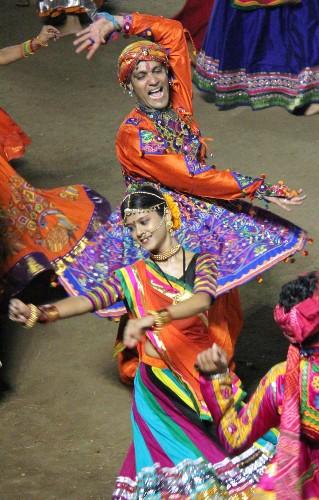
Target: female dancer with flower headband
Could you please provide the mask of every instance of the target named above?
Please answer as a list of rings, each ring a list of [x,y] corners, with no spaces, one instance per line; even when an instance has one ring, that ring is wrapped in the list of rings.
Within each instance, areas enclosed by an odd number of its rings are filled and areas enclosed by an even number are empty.
[[[280,500],[319,499],[319,273],[312,272],[284,285],[280,295],[279,302],[274,311],[275,320],[290,343],[287,361],[274,366],[262,380],[248,404],[237,413],[232,392],[232,382],[227,370],[227,364],[224,351],[216,345],[200,354],[197,359],[197,366],[206,377],[201,377],[201,389],[214,420],[218,426],[218,435],[224,447],[231,453],[244,450],[270,428],[280,426],[280,435],[276,456],[260,484],[260,498],[276,498]],[[207,374],[212,374],[212,381],[207,378]]]
[[[135,378],[132,411],[132,423],[133,441],[116,482],[113,498],[122,500],[136,498],[167,498],[174,493],[174,498],[233,498],[249,498],[274,450],[268,446],[255,445],[233,461],[227,459],[225,453],[216,442],[212,422],[200,390],[198,373],[195,367],[196,355],[211,345],[211,326],[209,310],[215,297],[217,268],[214,257],[208,253],[195,254],[182,247],[173,236],[171,230],[179,224],[177,208],[168,195],[163,194],[152,186],[144,184],[132,188],[122,202],[121,213],[125,228],[146,252],[149,257],[116,270],[109,279],[87,294],[62,300],[50,305],[39,307],[13,299],[10,305],[10,318],[30,328],[38,321],[47,322],[105,308],[117,301],[124,299],[130,318],[124,333],[124,345],[128,348],[138,348],[139,364]],[[235,397],[238,403],[242,396],[238,380],[234,375]]]
[[[280,183],[272,186],[265,183],[264,176],[251,178],[229,170],[221,171],[207,163],[205,141],[193,116],[191,75],[187,43],[182,25],[177,21],[136,13],[131,15],[114,17],[107,13],[100,13],[97,20],[81,33],[76,43],[77,51],[88,50],[87,58],[91,58],[102,43],[116,31],[121,31],[126,35],[137,35],[144,38],[127,46],[119,57],[118,72],[120,84],[131,94],[135,93],[137,105],[126,118],[119,129],[116,141],[117,156],[122,167],[126,184],[136,181],[152,181],[158,183],[179,203],[182,225],[175,236],[182,245],[194,252],[207,251],[217,256],[219,269],[217,295],[214,313],[215,323],[214,338],[227,352],[229,359],[233,356],[235,343],[242,325],[239,297],[235,287],[246,282],[303,247],[306,239],[305,233],[289,222],[261,209],[251,209],[251,205],[237,199],[262,199],[288,209],[303,202],[304,196]],[[144,254],[123,232],[119,210],[115,210],[105,226],[96,235],[87,251],[61,274],[61,282],[71,294],[80,293],[103,281],[115,269],[141,258]],[[123,308],[118,307],[98,312],[108,318],[122,314]]]

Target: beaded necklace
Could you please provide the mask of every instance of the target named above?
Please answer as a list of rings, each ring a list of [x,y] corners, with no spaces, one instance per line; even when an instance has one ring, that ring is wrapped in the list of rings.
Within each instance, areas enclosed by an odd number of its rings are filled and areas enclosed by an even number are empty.
[[[152,110],[142,105],[139,105],[139,110],[154,122],[156,128],[159,134],[165,139],[168,144],[168,150],[184,154],[187,158],[189,163],[195,162],[197,161],[201,145],[198,136],[193,133],[190,128],[181,118],[173,108],[166,108],[162,110]]]
[[[178,253],[182,245],[178,244],[161,253],[157,254],[155,254],[151,253],[151,259],[154,261],[165,261],[169,259],[171,257]]]

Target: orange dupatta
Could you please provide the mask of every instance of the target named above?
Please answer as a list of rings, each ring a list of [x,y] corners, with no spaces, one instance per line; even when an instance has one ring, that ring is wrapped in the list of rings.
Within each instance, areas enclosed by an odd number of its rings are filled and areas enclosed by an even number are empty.
[[[197,354],[211,346],[212,340],[210,329],[203,321],[200,316],[192,316],[192,317],[180,320],[175,320],[161,329],[159,335],[152,330],[147,331],[146,336],[167,366],[186,384],[192,393],[195,405],[203,418],[208,418],[208,411],[200,390],[199,375],[195,367]],[[169,275],[169,282],[165,280],[164,274],[160,273],[153,262],[142,260],[115,272],[120,279],[131,316],[136,317],[142,317],[150,310],[159,310],[167,307],[173,303],[174,296],[188,288],[183,282]],[[140,360],[144,358],[144,348],[146,337],[138,346]]]

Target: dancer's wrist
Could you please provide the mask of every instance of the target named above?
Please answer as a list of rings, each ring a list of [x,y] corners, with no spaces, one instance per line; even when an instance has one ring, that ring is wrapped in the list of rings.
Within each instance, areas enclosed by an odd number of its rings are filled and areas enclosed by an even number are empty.
[[[40,315],[41,314],[39,309],[33,304],[27,304],[28,310],[29,308],[28,314],[26,320],[23,325],[23,327],[29,329],[34,327],[38,320]]]
[[[164,326],[168,324],[172,321],[172,317],[168,309],[162,309],[158,311],[149,311],[149,315],[151,315],[153,319],[153,323],[152,326],[157,330],[161,330]]]
[[[40,314],[37,321],[40,323],[47,323],[56,321],[60,318],[60,314],[56,306],[52,304],[47,305],[39,306],[38,309],[40,312]]]
[[[114,28],[114,31],[121,31],[123,26],[123,16],[119,16],[119,15],[114,16],[111,14],[107,12],[98,12],[94,17],[94,21],[98,20],[103,19],[112,23]]]

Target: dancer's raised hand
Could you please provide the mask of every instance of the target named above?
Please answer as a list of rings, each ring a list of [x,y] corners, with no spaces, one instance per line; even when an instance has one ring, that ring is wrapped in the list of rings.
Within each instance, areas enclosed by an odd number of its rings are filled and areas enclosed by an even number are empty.
[[[302,205],[305,199],[306,199],[306,195],[302,194],[302,190],[299,190],[298,194],[297,195],[290,198],[279,197],[273,196],[264,196],[264,199],[268,202],[270,202],[274,204],[287,211],[290,211],[293,206],[297,206]]]
[[[109,16],[117,21],[115,27],[114,21],[101,17],[95,21],[83,30],[77,33],[77,39],[73,42],[76,47],[76,53],[80,53],[87,49],[87,55],[86,57],[88,60],[92,58],[98,49],[102,44],[105,44],[110,37],[116,30],[116,26],[120,27],[122,16],[116,16],[116,18]]]
[[[144,317],[135,319],[130,319],[127,324],[124,330],[123,343],[125,346],[131,349],[135,347],[141,339],[143,335],[147,329],[152,327],[154,323],[154,317],[150,315]]]
[[[49,40],[53,39],[55,42],[60,36],[60,31],[56,28],[54,26],[46,25],[44,26],[43,26],[40,32],[34,41],[38,41],[41,46],[45,46],[47,45]]]

